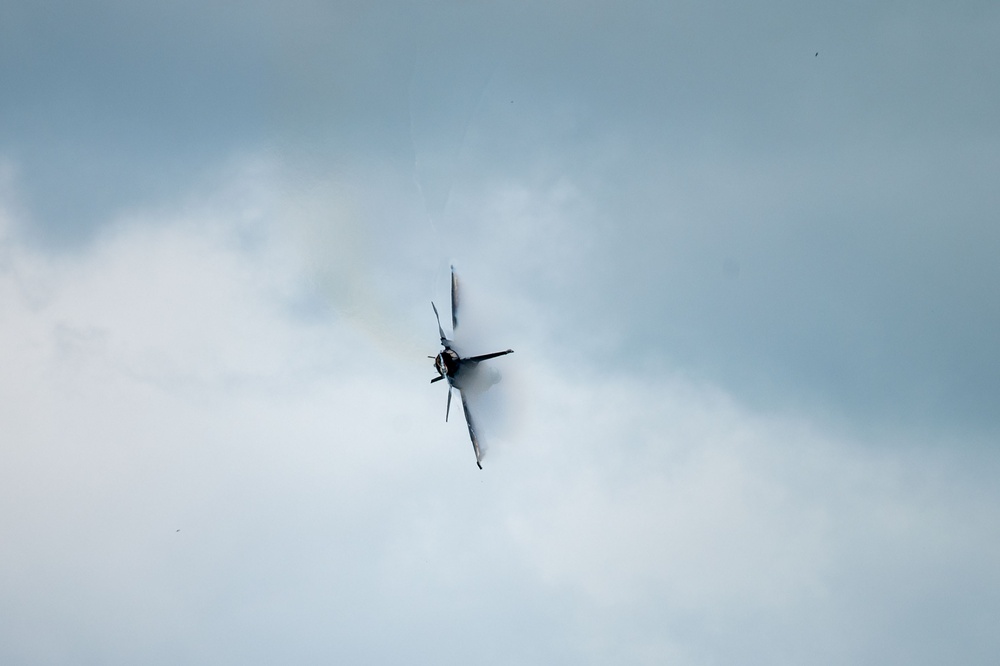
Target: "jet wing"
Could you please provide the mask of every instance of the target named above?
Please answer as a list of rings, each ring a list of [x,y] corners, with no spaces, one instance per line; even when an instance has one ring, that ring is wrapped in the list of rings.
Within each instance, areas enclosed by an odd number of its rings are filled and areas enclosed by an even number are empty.
[[[477,466],[482,469],[481,463],[482,455],[472,418],[470,413],[464,393],[460,390],[463,409],[469,432],[476,458]]]
[[[437,325],[439,330],[440,340],[442,346],[447,346],[448,341],[442,329],[438,313],[436,306],[432,300],[432,307],[437,321]]]
[[[458,308],[458,283],[455,271],[454,266],[451,266],[451,311],[453,331],[457,328]]]
[[[513,353],[513,350],[509,349],[504,351],[487,354],[464,358],[461,359],[461,362],[475,363]]]

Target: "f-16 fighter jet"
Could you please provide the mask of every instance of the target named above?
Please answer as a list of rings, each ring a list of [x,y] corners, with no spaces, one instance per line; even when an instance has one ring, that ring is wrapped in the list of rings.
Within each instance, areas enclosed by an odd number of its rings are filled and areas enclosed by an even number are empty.
[[[436,306],[432,301],[432,305],[437,321],[442,349],[433,359],[438,376],[432,379],[431,383],[446,379],[449,385],[446,409],[446,423],[449,417],[452,389],[458,389],[462,402],[462,406],[476,458],[477,466],[481,469],[482,454],[473,420],[469,410],[466,398],[462,391],[463,371],[467,375],[472,371],[472,367],[485,360],[513,353],[512,349],[469,357],[462,357],[452,347],[453,341],[445,336]],[[453,265],[451,271],[451,311],[452,335],[458,329],[458,284]]]

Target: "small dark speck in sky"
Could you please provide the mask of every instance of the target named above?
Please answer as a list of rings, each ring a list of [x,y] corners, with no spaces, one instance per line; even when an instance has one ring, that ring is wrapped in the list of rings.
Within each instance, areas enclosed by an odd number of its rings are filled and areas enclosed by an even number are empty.
[[[817,51],[814,56],[814,57],[818,57],[819,53]]]

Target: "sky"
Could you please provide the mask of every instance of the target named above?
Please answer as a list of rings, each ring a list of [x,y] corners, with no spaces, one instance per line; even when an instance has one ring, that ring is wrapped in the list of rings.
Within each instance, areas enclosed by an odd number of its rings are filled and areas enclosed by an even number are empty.
[[[1000,346],[1000,189],[1000,6],[987,2],[536,2],[56,2],[5,1],[0,8],[0,547],[0,662],[15,664],[483,663],[488,664],[994,664],[1000,656]],[[488,450],[480,472],[459,410],[444,423],[446,387],[429,384],[439,341],[429,301],[447,304],[449,265],[455,265],[464,298],[456,340],[474,354],[513,347],[516,353],[490,362],[491,387],[472,402]]]

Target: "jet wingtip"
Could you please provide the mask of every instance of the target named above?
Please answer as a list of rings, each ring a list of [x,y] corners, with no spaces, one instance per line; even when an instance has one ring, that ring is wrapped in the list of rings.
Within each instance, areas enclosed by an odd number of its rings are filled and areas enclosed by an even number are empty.
[[[482,470],[482,466],[480,462],[478,460],[477,463],[477,467],[481,470]]]

